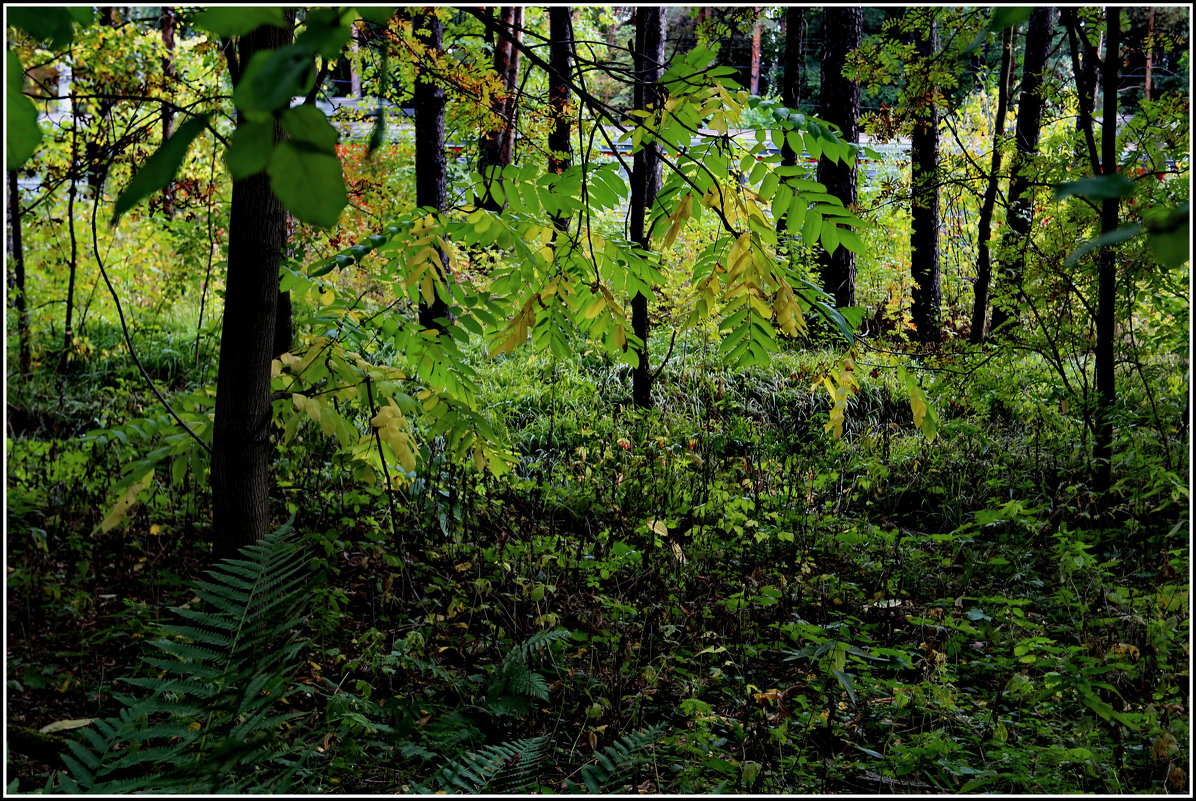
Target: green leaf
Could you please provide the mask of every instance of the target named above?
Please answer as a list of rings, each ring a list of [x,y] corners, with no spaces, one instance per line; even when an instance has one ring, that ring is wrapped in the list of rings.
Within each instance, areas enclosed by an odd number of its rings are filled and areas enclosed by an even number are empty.
[[[176,174],[192,141],[207,127],[209,114],[201,114],[180,125],[176,133],[153,154],[133,177],[125,191],[119,196],[115,204],[113,216],[113,225],[117,224],[121,216],[151,194],[167,186]]]
[[[1118,199],[1128,197],[1134,193],[1135,184],[1120,172],[1106,175],[1091,176],[1072,182],[1062,184],[1057,186],[1054,194],[1055,200],[1073,196],[1079,196],[1093,200]]]
[[[997,7],[993,9],[992,17],[987,30],[995,32],[1027,21],[1033,12],[1033,7]]]
[[[271,113],[289,105],[293,96],[305,94],[314,82],[315,68],[312,52],[308,49],[297,45],[292,45],[272,51],[260,51],[251,58],[233,94],[234,102],[250,119],[263,120]]]
[[[237,127],[225,156],[225,162],[234,180],[239,180],[255,174],[266,168],[274,147],[274,120],[267,120],[258,122],[246,121]]]
[[[195,22],[197,26],[221,36],[243,36],[263,25],[272,25],[286,28],[288,24],[281,8],[275,7],[244,7],[218,6],[209,8],[196,16]]]
[[[305,29],[296,41],[296,46],[303,48],[310,52],[317,53],[327,60],[336,59],[350,40],[351,32],[348,25],[349,17],[345,19],[346,24],[342,24],[341,12],[326,8],[309,9],[305,22]]]
[[[1190,221],[1189,204],[1185,203],[1177,207],[1152,210],[1144,214],[1147,219],[1148,244],[1162,265],[1171,268],[1177,268],[1190,259]]]
[[[369,22],[380,25],[385,24],[394,14],[396,8],[391,6],[375,7],[358,7],[357,12],[361,18]]]
[[[6,168],[16,169],[23,165],[36,149],[42,138],[42,132],[37,120],[37,109],[31,100],[22,93],[24,71],[18,57],[13,51],[9,50],[6,55],[7,71],[5,112],[6,122]]]
[[[41,5],[32,7],[12,7],[8,9],[7,21],[9,25],[17,27],[39,41],[47,41],[52,49],[63,48],[73,40],[73,27],[76,17],[68,8]]]
[[[276,146],[268,166],[272,189],[290,212],[303,222],[327,228],[335,225],[341,212],[348,203],[340,161],[334,156],[321,152],[305,142],[284,141]]]
[[[331,155],[335,155],[335,145],[339,138],[338,132],[329,122],[325,114],[315,106],[306,104],[283,111],[281,118],[282,126],[292,139],[310,144],[321,152]]]
[[[1145,228],[1140,224],[1135,223],[1123,225],[1118,228],[1103,234],[1083,244],[1070,254],[1065,261],[1064,266],[1069,267],[1073,265],[1089,253],[1095,250],[1123,242],[1142,232]]]

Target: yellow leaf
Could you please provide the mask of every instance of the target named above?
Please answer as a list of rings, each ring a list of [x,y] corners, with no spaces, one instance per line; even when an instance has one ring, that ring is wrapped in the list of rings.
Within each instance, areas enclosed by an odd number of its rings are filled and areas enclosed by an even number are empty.
[[[668,529],[666,524],[662,520],[654,519],[649,523],[649,527],[652,532],[659,536],[666,537],[668,536]]]
[[[125,490],[95,530],[100,533],[107,533],[122,523],[132,509],[136,506],[141,492],[150,486],[153,480],[155,471],[152,467],[140,480],[136,481]]]

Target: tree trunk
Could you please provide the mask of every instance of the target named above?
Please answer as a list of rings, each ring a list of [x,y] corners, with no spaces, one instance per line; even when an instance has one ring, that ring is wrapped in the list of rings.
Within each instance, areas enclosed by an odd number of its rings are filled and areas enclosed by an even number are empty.
[[[493,171],[512,163],[515,128],[514,120],[517,107],[517,95],[520,52],[516,43],[521,39],[522,7],[502,7],[499,11],[499,24],[510,33],[510,37],[500,36],[494,44],[494,70],[503,82],[504,92],[494,96],[490,106],[492,113],[500,120],[496,127],[483,133],[479,142],[479,172],[482,176],[486,194],[478,200],[478,205],[492,211],[501,211],[503,206],[493,195],[490,188]]]
[[[1099,251],[1098,292],[1094,377],[1097,399],[1095,434],[1093,455],[1096,468],[1095,487],[1099,493],[1110,488],[1113,427],[1112,414],[1116,396],[1114,366],[1115,344],[1116,261],[1117,251],[1115,246],[1107,246]],[[1101,138],[1102,174],[1110,176],[1118,171],[1117,124],[1118,102],[1117,94],[1120,60],[1120,7],[1110,7],[1106,9],[1107,19],[1106,47],[1102,69],[1103,111]],[[1119,197],[1103,199],[1101,209],[1101,231],[1105,235],[1119,226]]]
[[[992,157],[990,169],[978,221],[978,260],[970,338],[971,343],[978,344],[984,340],[988,308],[988,298],[991,281],[991,256],[989,244],[1002,163],[1002,149],[1010,88],[1010,77],[1012,73],[1012,47],[1016,26],[1009,26],[1002,31],[997,108],[995,114]]]
[[[572,69],[571,49],[573,45],[572,38],[572,8],[567,6],[553,6],[548,9],[550,32],[550,67],[548,79],[549,111],[553,124],[548,136],[548,168],[552,174],[561,174],[571,165],[571,124],[568,107],[570,96],[568,84]],[[563,231],[568,227],[568,218],[556,215],[552,221],[558,230]]]
[[[1044,101],[1041,91],[1052,34],[1054,9],[1050,7],[1036,7],[1030,17],[1027,31],[1021,93],[1019,98],[1016,129],[1016,150],[1011,172],[1005,233],[1002,239],[1002,251],[1006,261],[1003,272],[1004,285],[1000,288],[1005,302],[995,304],[992,310],[991,331],[995,336],[1013,320],[1025,262],[1025,249],[1033,221],[1033,208],[1030,197],[1031,181],[1031,163],[1037,150]]]
[[[166,54],[162,60],[164,88],[172,92],[177,76],[173,56],[175,44],[175,33],[176,15],[174,7],[161,7],[159,22],[162,40]],[[162,105],[162,138],[163,144],[174,134],[174,112],[170,105]],[[174,216],[174,183],[172,179],[163,190],[163,210],[168,218]]]
[[[758,18],[753,26],[752,35],[750,77],[750,94],[759,96],[760,85],[762,54],[762,26]],[[761,10],[758,6],[755,10],[758,15]]]
[[[642,110],[658,106],[661,102],[659,82],[663,72],[665,32],[664,8],[659,7],[637,7],[636,18],[634,109]],[[655,144],[645,144],[633,157],[629,219],[631,239],[645,250],[650,249],[650,232],[646,224],[646,213],[659,190],[661,182],[661,166],[659,150]],[[649,340],[648,297],[638,291],[631,301],[633,333],[642,341],[637,354],[639,361],[633,372],[633,401],[639,408],[649,408],[651,404],[651,374],[649,368]]]
[[[447,167],[445,149],[445,92],[432,75],[419,74],[415,83],[413,102],[415,114],[416,205],[443,213],[447,206]],[[430,51],[442,51],[443,27],[433,8],[429,8],[414,17],[413,23],[419,40]],[[421,298],[419,305],[419,322],[424,328],[443,333],[448,312],[448,305],[437,288],[436,298],[430,303]],[[442,280],[433,281],[434,287],[447,282],[448,274],[447,254],[441,252]]]
[[[843,72],[848,53],[859,47],[862,36],[863,15],[860,6],[832,6],[824,9],[824,29],[836,33],[827,39],[821,66],[820,117],[838,126],[845,141],[859,143],[860,88],[859,84],[844,77]],[[855,305],[855,253],[840,245],[833,253],[819,252],[820,272],[824,289],[836,299],[836,306],[844,307]],[[854,158],[849,166],[823,157],[818,163],[817,180],[848,209],[857,203],[857,168]]]
[[[17,170],[8,170],[8,244],[13,267],[13,273],[9,285],[9,294],[17,315],[18,345],[19,350],[18,361],[19,376],[23,379],[29,378],[31,368],[29,320],[25,292],[25,270],[20,212],[20,201],[19,176]]]
[[[941,338],[941,292],[939,254],[939,218],[938,111],[930,95],[934,87],[927,85],[924,100],[925,108],[915,115],[911,140],[912,191],[911,204],[911,277],[915,283],[911,313],[918,341],[925,343],[938,343]],[[938,50],[937,26],[932,17],[927,30],[915,35],[918,56],[927,69]]]
[[[286,212],[271,188],[265,171],[234,182],[229,222],[228,270],[218,372],[215,423],[212,446],[213,550],[216,559],[235,554],[236,550],[265,536],[270,530],[269,494],[271,487],[270,466],[272,460],[270,366],[276,340],[276,315],[279,296],[279,270],[286,239]],[[292,41],[290,29],[264,25],[239,40],[238,63],[245,66],[256,52],[284,47]]]
[[[790,5],[786,10],[783,22],[784,27],[785,45],[784,67],[780,90],[782,104],[789,109],[797,110],[800,104],[802,79],[804,66],[804,42],[806,30],[805,8]],[[797,164],[798,153],[793,149],[786,138],[782,142],[782,166],[793,166]],[[784,214],[775,221],[778,234],[788,226]],[[780,238],[787,250],[793,236]]]

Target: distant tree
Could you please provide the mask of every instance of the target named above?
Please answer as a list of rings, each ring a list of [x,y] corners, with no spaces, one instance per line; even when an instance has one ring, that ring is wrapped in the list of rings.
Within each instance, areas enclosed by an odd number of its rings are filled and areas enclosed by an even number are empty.
[[[483,132],[479,142],[478,168],[484,182],[484,193],[479,202],[481,207],[500,212],[503,205],[496,199],[491,191],[491,177],[494,170],[511,164],[516,130],[515,122],[520,54],[517,44],[522,35],[523,8],[519,7],[503,7],[498,10],[498,24],[511,31],[511,37],[498,37],[494,43],[493,69],[503,82],[503,92],[493,96],[490,105],[490,110],[498,121],[492,129]]]
[[[912,100],[914,107],[911,141],[911,275],[915,283],[911,313],[918,340],[924,343],[938,342],[941,338],[941,290],[939,238],[939,113],[936,101],[937,88],[930,77],[933,73],[929,68],[922,72],[925,80]],[[933,7],[920,10],[928,16],[921,32],[914,34],[916,52],[923,64],[929,65],[939,51],[936,11]]]
[[[853,6],[834,6],[824,9],[823,18],[824,29],[834,31],[836,35],[827,37],[822,62],[819,117],[838,126],[845,141],[855,143],[859,141],[860,88],[858,83],[843,76],[847,54],[859,47],[862,35],[863,16],[861,8]],[[855,306],[855,254],[845,247],[838,247],[833,253],[819,252],[819,262],[823,288],[836,299],[839,307]],[[847,208],[852,208],[857,202],[857,167],[854,158],[849,165],[822,156],[818,163],[817,180]]]
[[[447,208],[447,167],[445,143],[445,93],[432,72],[425,67],[418,71],[414,89],[416,182],[416,205],[441,212]],[[443,51],[443,26],[434,9],[429,8],[415,15],[413,23],[417,39],[431,55]],[[422,298],[419,307],[419,322],[427,329],[443,331],[448,311],[447,302],[438,294],[429,302]],[[448,263],[447,254],[441,252],[442,271],[447,279]]]
[[[664,9],[660,7],[636,7],[636,35],[634,53],[634,109],[641,110],[658,108],[663,101],[659,84],[665,59],[665,22]],[[634,153],[631,181],[629,223],[631,240],[647,251],[650,247],[650,235],[646,214],[661,186],[661,160],[657,145],[649,142]],[[651,406],[651,373],[649,369],[649,337],[648,298],[638,291],[631,300],[633,332],[642,342],[638,352],[638,363],[633,372],[633,400],[638,407],[647,408]]]
[[[1094,375],[1097,398],[1095,433],[1093,456],[1096,467],[1096,488],[1100,491],[1108,490],[1111,481],[1112,443],[1113,427],[1112,414],[1116,398],[1115,371],[1117,249],[1105,246],[1100,252],[1098,266],[1098,300]],[[1117,141],[1118,86],[1121,42],[1121,8],[1109,6],[1106,10],[1106,48],[1102,62],[1103,108],[1101,134],[1101,168],[1104,176],[1112,176],[1118,172],[1119,165]],[[1119,197],[1111,196],[1104,199],[1101,205],[1101,233],[1107,236],[1119,226]]]
[[[572,8],[567,6],[553,6],[548,9],[550,46],[549,69],[549,114],[552,122],[547,141],[549,151],[548,168],[551,173],[560,174],[569,167],[571,160],[571,148],[572,126],[569,114],[570,91],[569,85],[572,69],[572,49],[574,45],[572,31]],[[567,219],[557,215],[553,220],[558,229],[563,230],[567,227]]]
[[[1031,14],[1028,25],[1015,133],[1016,149],[1011,170],[1005,233],[1002,238],[1002,280],[1000,290],[1004,300],[993,308],[990,329],[995,336],[1015,317],[1015,308],[1025,262],[1025,247],[1033,222],[1033,208],[1030,197],[1032,183],[1031,164],[1037,151],[1045,99],[1042,90],[1053,32],[1054,8],[1037,6]]]
[[[991,251],[990,244],[992,225],[1000,181],[1000,173],[1003,160],[1002,144],[1009,101],[1013,42],[1017,26],[1011,24],[1001,32],[1001,59],[998,81],[998,95],[994,124],[993,141],[989,172],[979,214],[977,228],[977,278],[974,291],[974,301],[969,341],[976,345],[985,339],[992,271]]]

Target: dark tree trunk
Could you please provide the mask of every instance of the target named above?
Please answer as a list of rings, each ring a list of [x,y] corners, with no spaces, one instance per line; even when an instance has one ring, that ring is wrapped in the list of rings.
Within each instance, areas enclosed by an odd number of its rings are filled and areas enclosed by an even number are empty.
[[[662,99],[659,82],[663,72],[665,32],[664,8],[659,7],[637,7],[636,13],[634,109],[641,110],[658,106]],[[645,144],[633,157],[629,219],[631,240],[647,251],[650,247],[650,232],[646,224],[646,213],[659,190],[661,179],[661,166],[659,150],[654,144]],[[651,373],[649,369],[649,338],[648,297],[638,292],[631,300],[633,332],[642,342],[638,352],[639,362],[633,372],[633,401],[639,408],[649,408],[651,404]]]
[[[571,50],[573,45],[572,38],[572,8],[567,6],[553,6],[548,9],[550,30],[549,111],[553,124],[548,136],[549,159],[548,168],[551,173],[560,174],[571,165],[571,124],[568,108],[570,95],[568,83],[572,68]],[[568,227],[568,219],[562,216],[556,216],[553,221],[556,228],[562,231]]]
[[[286,211],[270,187],[268,175],[264,172],[233,182],[229,227],[228,267],[217,383],[216,413],[212,447],[213,549],[216,558],[232,555],[236,550],[265,536],[270,528],[269,492],[271,488],[270,465],[272,460],[270,366],[275,348],[280,265],[286,240]],[[292,41],[290,29],[264,25],[240,39],[237,62],[244,66],[256,52],[284,47]]]
[[[784,66],[780,90],[782,104],[792,110],[797,110],[800,104],[804,64],[804,42],[806,30],[805,8],[790,5],[787,9],[783,23],[784,27],[785,47]],[[791,167],[797,164],[798,153],[792,148],[786,138],[781,145],[782,165]],[[787,227],[786,216],[782,215],[775,222],[779,234]],[[792,237],[784,237],[780,240],[787,249]]]
[[[165,88],[169,91],[173,90],[176,79],[176,72],[173,55],[175,44],[176,13],[174,7],[162,7],[159,21],[162,40],[166,54],[162,60],[162,65]],[[162,105],[162,141],[166,142],[174,133],[174,112],[170,105]],[[167,217],[174,217],[174,183],[172,179],[163,191],[163,210]]]
[[[1010,77],[1012,73],[1012,46],[1016,26],[1010,26],[1002,32],[997,108],[995,114],[992,157],[990,169],[978,221],[978,260],[970,338],[970,342],[977,344],[984,340],[987,320],[989,290],[991,282],[991,256],[989,244],[1002,163],[1002,148],[1010,89]]]
[[[1097,399],[1095,435],[1093,456],[1096,468],[1095,488],[1102,493],[1110,487],[1113,428],[1112,412],[1116,397],[1114,363],[1115,351],[1116,247],[1107,246],[1099,251],[1098,282],[1098,298],[1094,376]],[[1106,9],[1107,19],[1106,46],[1102,69],[1103,109],[1101,140],[1102,174],[1113,175],[1118,171],[1117,125],[1118,102],[1117,93],[1119,76],[1121,35],[1120,26],[1121,8],[1111,7]],[[1101,213],[1102,235],[1115,230],[1119,224],[1119,199],[1115,197],[1102,200]]]
[[[821,67],[820,117],[837,125],[846,141],[858,144],[859,137],[860,89],[859,84],[844,77],[843,72],[848,53],[859,47],[862,36],[863,17],[861,8],[853,6],[832,6],[824,9],[824,30],[836,32],[827,39]],[[831,255],[821,250],[819,258],[823,288],[836,299],[836,306],[843,307],[855,305],[855,254],[841,245]],[[857,203],[857,168],[854,159],[850,165],[834,162],[824,157],[819,160],[817,179],[849,209]]]
[[[939,218],[938,111],[928,94],[934,89],[926,85],[925,108],[914,117],[911,138],[912,195],[911,202],[911,276],[915,283],[911,313],[917,339],[924,343],[938,343],[941,338],[941,293],[939,251]],[[927,66],[937,53],[938,47],[937,23],[931,19],[927,30],[915,35],[918,55]]]
[[[1025,248],[1033,221],[1033,208],[1030,197],[1031,181],[1031,163],[1037,150],[1044,102],[1041,91],[1052,34],[1054,9],[1050,7],[1037,7],[1031,14],[1027,30],[1021,92],[1019,98],[1015,133],[1016,149],[1011,172],[1005,233],[1002,240],[1002,251],[1006,260],[1003,271],[1004,285],[999,287],[1005,302],[994,304],[992,311],[991,330],[995,336],[1012,321],[1020,289],[1025,261]]]
[[[479,172],[483,177],[485,193],[477,204],[492,211],[501,211],[503,204],[493,197],[490,188],[492,171],[512,163],[515,129],[515,121],[520,53],[517,43],[521,38],[522,16],[523,9],[519,7],[501,7],[499,11],[499,25],[510,33],[510,37],[499,36],[494,44],[494,69],[503,82],[505,92],[492,98],[490,109],[501,120],[496,127],[483,133],[479,142]]]
[[[31,363],[29,322],[25,292],[25,270],[20,212],[20,194],[17,170],[7,170],[9,194],[7,208],[9,221],[8,230],[8,249],[12,260],[13,272],[9,284],[9,294],[17,315],[18,345],[18,366],[19,374],[22,379],[29,377]]]
[[[436,83],[434,76],[420,74],[415,82],[413,102],[415,115],[416,205],[442,212],[447,208],[447,169],[445,149],[445,97],[443,87]],[[438,51],[442,49],[443,27],[433,8],[416,15],[413,21],[420,42],[429,50]],[[419,322],[424,328],[443,333],[448,312],[448,307],[438,288],[434,301],[429,303],[421,298],[419,306]],[[441,253],[442,279],[432,282],[437,286],[448,281],[447,254]]]

